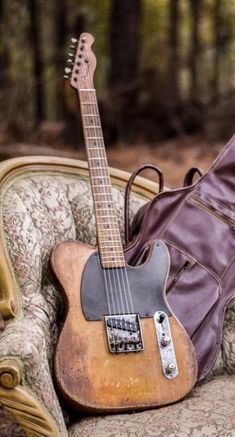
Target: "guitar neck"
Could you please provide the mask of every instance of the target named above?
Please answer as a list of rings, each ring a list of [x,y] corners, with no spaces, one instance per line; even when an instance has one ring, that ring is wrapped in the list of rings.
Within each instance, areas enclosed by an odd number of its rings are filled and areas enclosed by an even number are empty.
[[[103,268],[117,268],[125,266],[125,262],[115,206],[113,201],[111,180],[110,178],[107,159],[102,130],[95,89],[79,89],[80,102],[84,134],[90,175],[90,180],[94,203],[96,222],[98,243],[101,262]]]

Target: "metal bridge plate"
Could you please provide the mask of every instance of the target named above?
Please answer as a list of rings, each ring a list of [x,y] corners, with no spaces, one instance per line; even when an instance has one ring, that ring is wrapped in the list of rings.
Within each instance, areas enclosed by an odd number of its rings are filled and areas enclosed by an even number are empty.
[[[104,317],[107,334],[108,344],[110,352],[115,353],[138,352],[144,349],[141,331],[140,323],[140,319],[138,314],[123,314],[121,315],[112,315]]]

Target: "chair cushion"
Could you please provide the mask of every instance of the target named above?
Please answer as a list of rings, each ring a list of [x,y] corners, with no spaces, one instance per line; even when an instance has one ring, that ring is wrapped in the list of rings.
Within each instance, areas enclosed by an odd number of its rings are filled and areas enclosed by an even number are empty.
[[[235,377],[221,376],[196,387],[191,394],[181,402],[173,405],[155,410],[138,413],[113,415],[101,417],[94,417],[83,419],[69,428],[69,437],[148,437],[190,437],[217,436],[230,437],[235,436]]]

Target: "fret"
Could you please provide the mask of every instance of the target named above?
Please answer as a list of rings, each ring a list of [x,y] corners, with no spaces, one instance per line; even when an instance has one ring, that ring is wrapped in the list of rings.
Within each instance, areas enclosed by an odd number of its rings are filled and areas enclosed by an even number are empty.
[[[115,211],[117,210],[113,207],[107,208],[101,208],[98,206],[97,205],[98,210],[96,210],[100,212],[101,211],[111,211],[109,210],[113,211],[111,210]]]
[[[114,254],[113,255],[113,250],[112,249],[114,248],[109,248],[112,250],[102,250],[102,255],[105,254],[109,254],[107,255],[113,256]],[[122,251],[122,248],[121,249]]]
[[[99,117],[99,114],[95,114],[92,113],[88,114],[83,114],[83,117]]]
[[[91,150],[103,150],[103,147],[92,147],[88,145],[87,147],[88,151]],[[104,159],[106,160],[106,157],[105,156],[101,157],[103,156],[96,156],[98,157],[94,159],[101,159],[99,158]]]
[[[103,139],[103,137],[86,137],[86,139]]]
[[[98,184],[92,184],[93,188],[107,187],[111,188],[111,183],[109,184],[105,184],[102,183]]]
[[[100,126],[93,126],[95,125],[89,126],[84,126],[86,130],[87,129],[98,129],[99,128],[100,129],[101,128],[101,124],[98,125]]]
[[[98,193],[94,193],[93,196],[101,196],[99,195],[110,196],[111,198],[112,201],[112,193],[102,192]]]
[[[93,160],[97,161],[101,160],[105,160],[106,163],[107,161],[106,157],[102,157],[96,158],[97,157],[92,157],[88,159],[90,160],[88,161],[93,161]],[[105,168],[103,165],[102,167],[100,166],[96,167],[91,167],[93,168],[104,169],[104,168],[108,170],[106,165]]]
[[[122,255],[108,256],[110,255],[103,256],[102,254],[102,259],[104,259],[112,261],[116,261],[123,260],[124,256],[123,258],[123,253]]]
[[[114,244],[110,241],[99,241],[99,244],[104,246],[108,244],[113,244],[112,248],[113,247],[118,247],[122,248],[121,240],[119,241],[120,240],[116,240],[117,242],[117,244]],[[110,246],[105,246],[108,247]]]
[[[102,220],[107,218],[108,219],[116,217],[116,213],[115,215],[100,215],[98,218],[97,216],[98,221],[100,219],[102,219]],[[105,221],[107,220],[104,220],[104,224],[109,224],[109,220]],[[114,224],[113,222],[112,225]]]
[[[96,178],[100,179],[102,178],[103,179],[108,179],[110,182],[110,177],[108,171],[106,171],[106,176],[105,173],[104,173],[100,175],[93,175],[95,176],[91,175],[92,180],[93,179],[98,179]],[[99,168],[98,169],[99,171]]]
[[[104,170],[105,169],[109,175],[107,167],[91,167],[93,171],[94,170]],[[98,175],[97,175],[98,177],[100,176]]]
[[[82,91],[94,91],[95,93],[95,89],[93,88],[87,88],[81,89],[83,88],[79,88],[79,92]]]
[[[112,205],[110,208],[114,208],[113,204],[114,205],[113,201],[105,200],[106,199],[98,201],[97,200],[97,205],[103,204],[107,204],[107,203]],[[108,208],[103,208],[106,209]]]

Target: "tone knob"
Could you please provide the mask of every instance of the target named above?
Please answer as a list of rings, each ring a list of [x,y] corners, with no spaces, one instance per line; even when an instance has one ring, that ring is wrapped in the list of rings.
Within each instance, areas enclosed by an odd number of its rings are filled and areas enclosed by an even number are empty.
[[[171,342],[171,338],[168,336],[164,334],[163,334],[161,338],[161,344],[162,346],[166,346]]]
[[[171,363],[169,364],[168,364],[166,368],[165,367],[166,373],[171,374],[176,370],[176,368],[175,364]]]

